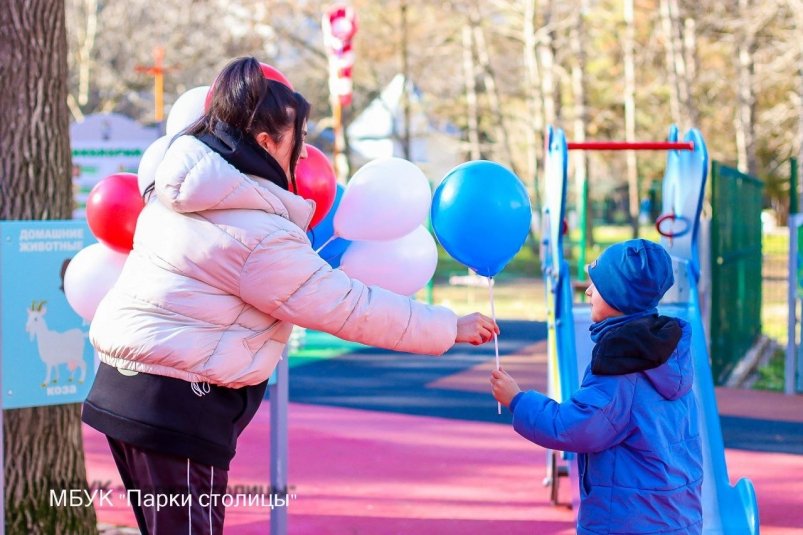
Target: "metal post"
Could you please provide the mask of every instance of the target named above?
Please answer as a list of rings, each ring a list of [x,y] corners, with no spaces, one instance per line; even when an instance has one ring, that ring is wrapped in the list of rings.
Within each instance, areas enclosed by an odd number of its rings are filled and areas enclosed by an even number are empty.
[[[270,473],[271,493],[284,499],[284,506],[271,509],[270,518],[270,535],[286,535],[288,524],[288,509],[289,505],[287,468],[288,464],[288,396],[289,392],[288,383],[289,376],[288,363],[288,351],[286,347],[276,369],[277,379],[276,383],[269,386],[270,416]]]
[[[425,297],[426,303],[432,305],[434,302],[434,276],[430,278],[425,287]],[[428,216],[427,221],[427,229],[432,235],[433,231],[432,224],[430,219]]]
[[[136,72],[143,73],[154,77],[154,120],[157,122],[162,122],[164,118],[164,74],[169,69],[164,66],[165,51],[163,47],[158,46],[154,50],[154,64],[150,66],[135,66]]]
[[[577,280],[582,282],[586,280],[585,265],[586,267],[587,233],[587,205],[586,200],[588,196],[588,180],[585,176],[580,183],[580,190],[578,194],[578,224],[580,232],[578,260],[577,267]]]
[[[338,182],[345,183],[347,177],[345,171],[340,164],[342,149],[341,143],[342,135],[342,108],[339,96],[332,93],[331,100],[333,123],[333,130],[334,138],[332,150],[333,152],[332,160],[336,178]]]
[[[794,388],[795,360],[797,341],[796,331],[797,287],[797,273],[798,269],[797,262],[798,245],[797,241],[799,217],[795,216],[790,216],[788,225],[789,233],[789,251],[788,308],[788,314],[787,343],[785,365],[785,386],[784,390],[786,394],[794,394]]]
[[[799,342],[797,348],[795,355],[796,363],[796,375],[797,379],[795,384],[796,388],[796,392],[803,392],[803,348]],[[798,317],[803,317],[803,300],[797,300],[800,304],[800,316]]]
[[[789,215],[799,213],[798,175],[798,162],[796,158],[790,158],[790,194]]]

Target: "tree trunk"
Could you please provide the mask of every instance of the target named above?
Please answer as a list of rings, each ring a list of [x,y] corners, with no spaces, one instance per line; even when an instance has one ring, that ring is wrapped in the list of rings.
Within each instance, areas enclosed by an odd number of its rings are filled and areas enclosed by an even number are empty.
[[[531,182],[534,215],[530,229],[530,238],[529,243],[532,251],[536,256],[540,256],[540,226],[542,205],[538,175],[539,170],[537,163],[540,149],[544,147],[543,138],[545,126],[541,96],[539,89],[540,76],[537,59],[535,28],[535,0],[523,0],[524,4],[523,25],[523,60],[525,68],[525,92],[528,111],[527,121],[524,128],[526,140],[528,178]]]
[[[573,139],[579,142],[586,141],[587,110],[586,79],[586,61],[584,17],[587,10],[587,0],[583,0],[575,16],[575,21],[569,33],[569,41],[571,53],[575,60],[572,66],[571,76],[574,106]],[[578,223],[584,231],[585,240],[581,245],[578,274],[579,280],[584,280],[585,248],[593,245],[592,219],[589,213],[588,167],[586,151],[573,151],[572,156],[577,191]]]
[[[524,0],[523,41],[523,56],[525,68],[526,95],[528,107],[528,121],[525,129],[527,140],[528,175],[532,181],[534,204],[536,212],[541,209],[540,186],[537,178],[538,174],[538,160],[539,150],[543,145],[542,138],[545,126],[542,101],[539,89],[540,85],[540,74],[537,59],[535,28],[535,0]]]
[[[98,0],[84,0],[86,12],[86,24],[82,42],[78,54],[79,81],[77,102],[81,106],[85,106],[88,102],[92,61],[92,54],[97,34],[98,4]]]
[[[554,52],[552,42],[554,33],[551,27],[553,6],[552,0],[539,0],[540,7],[542,12],[544,30],[541,37],[538,41],[537,47],[542,69],[541,74],[541,88],[543,99],[543,107],[544,119],[546,124],[554,124],[557,116],[556,109],[555,87],[554,76]]]
[[[798,89],[798,153],[798,177],[803,176],[803,39],[798,39],[799,52],[798,55]],[[796,17],[797,23],[796,25],[798,34],[803,36],[803,2],[799,2],[799,9]]]
[[[666,71],[670,88],[669,95],[670,112],[673,123],[681,125],[680,99],[678,89],[677,72],[675,68],[675,57],[676,53],[674,49],[675,43],[673,36],[674,31],[669,4],[669,0],[660,0],[660,13],[665,42],[666,66]]]
[[[514,159],[502,108],[501,100],[497,86],[494,72],[492,67],[483,29],[480,22],[482,18],[478,8],[475,4],[472,9],[471,20],[474,40],[476,44],[478,57],[482,71],[485,88],[489,98],[491,109],[495,120],[496,142],[501,143],[505,158],[514,174],[521,176]]]
[[[734,120],[739,170],[755,176],[756,172],[755,133],[755,99],[753,84],[755,70],[753,58],[755,50],[755,36],[752,31],[748,29],[751,6],[751,0],[739,0],[739,13],[744,25],[744,29],[737,41],[737,56],[738,82],[737,86],[738,98],[738,106],[736,115]]]
[[[462,34],[463,38],[463,63],[465,79],[467,106],[467,121],[470,159],[475,160],[481,158],[479,134],[479,116],[476,83],[476,73],[473,49],[473,43],[472,32],[470,25],[466,24],[463,28]]]
[[[70,217],[73,205],[67,98],[67,51],[64,2],[60,0],[0,0],[0,147],[0,219],[57,219]],[[80,419],[80,404],[7,410],[4,417],[5,526],[7,534],[89,534],[98,532],[93,507],[59,507],[50,505],[50,490],[87,489]]]
[[[684,20],[683,39],[684,57],[688,83],[688,108],[687,112],[689,124],[688,127],[699,127],[699,113],[698,106],[694,99],[692,88],[693,82],[697,79],[698,61],[696,33],[697,29],[696,19],[690,16]]]
[[[678,0],[668,0],[670,24],[670,37],[673,43],[671,49],[673,53],[673,68],[676,72],[677,92],[679,101],[681,108],[681,126],[685,129],[691,126],[691,111],[690,80],[688,72],[683,35],[683,31],[681,27]]]
[[[625,83],[624,84],[625,132],[626,141],[631,142],[635,141],[635,62],[634,58],[635,38],[634,13],[634,0],[624,0],[624,11],[625,29],[623,41]],[[626,151],[627,173],[629,196],[629,212],[633,239],[639,236],[639,192],[637,160],[635,151]]]
[[[803,0],[788,0],[789,6],[795,18],[795,24],[794,28],[797,36],[798,52],[798,61],[797,65],[798,75],[798,93],[797,106],[798,122],[797,149],[798,177],[803,176],[803,40],[799,36],[803,35]],[[803,200],[803,193],[791,192],[791,195],[799,195],[799,201]],[[798,202],[798,211],[803,213],[803,204]]]
[[[403,122],[402,145],[404,157],[407,161],[412,161],[411,119],[410,100],[409,92],[411,87],[411,81],[409,75],[408,23],[408,18],[407,16],[408,8],[406,0],[402,0],[400,7],[401,29],[400,33],[401,35],[401,63],[403,77],[402,100]]]
[[[683,130],[696,124],[697,118],[696,107],[692,101],[691,90],[691,81],[695,79],[696,67],[696,49],[695,22],[692,17],[686,18],[682,26],[678,0],[660,0],[660,14],[665,41],[666,67],[670,89],[670,108],[672,120]]]

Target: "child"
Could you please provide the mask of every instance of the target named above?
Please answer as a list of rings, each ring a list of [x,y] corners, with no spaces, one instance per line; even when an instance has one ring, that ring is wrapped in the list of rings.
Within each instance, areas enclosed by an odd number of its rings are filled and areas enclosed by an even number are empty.
[[[591,338],[596,344],[581,386],[569,399],[560,404],[536,391],[522,392],[513,378],[503,370],[493,371],[491,379],[493,396],[513,412],[513,429],[529,440],[549,449],[577,452],[581,499],[577,530],[579,534],[702,533],[701,485],[702,481],[702,455],[695,403],[692,391],[693,367],[690,351],[691,327],[681,319],[657,315],[656,305],[674,282],[670,257],[660,245],[644,240],[632,240],[610,246],[588,269],[591,283],[586,292],[591,302]]]

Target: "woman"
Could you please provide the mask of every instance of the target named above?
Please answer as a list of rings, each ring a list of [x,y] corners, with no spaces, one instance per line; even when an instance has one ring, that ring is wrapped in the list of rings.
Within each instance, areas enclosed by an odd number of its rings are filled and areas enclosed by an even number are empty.
[[[204,495],[225,493],[229,467],[239,434],[253,417],[294,325],[328,332],[351,341],[406,352],[440,355],[457,342],[484,344],[499,330],[492,320],[478,313],[460,318],[444,307],[429,306],[349,278],[341,270],[333,270],[312,250],[305,232],[314,210],[312,203],[288,191],[298,159],[306,157],[304,138],[309,106],[302,96],[278,82],[265,79],[255,58],[241,58],[230,63],[218,76],[209,111],[170,146],[146,195],[149,200],[139,219],[133,249],[118,281],[98,307],[89,335],[102,363],[84,406],[83,421],[106,435],[126,489],[140,489],[142,501],[132,503],[142,533],[222,532],[224,504],[201,499]],[[144,499],[147,494],[192,495],[187,503],[158,504]]]

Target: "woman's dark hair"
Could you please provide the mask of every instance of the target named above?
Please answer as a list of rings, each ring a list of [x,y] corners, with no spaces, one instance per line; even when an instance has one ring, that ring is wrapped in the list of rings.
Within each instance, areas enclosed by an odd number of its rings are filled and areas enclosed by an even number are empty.
[[[265,78],[258,61],[252,57],[243,57],[231,61],[220,73],[213,84],[211,102],[207,111],[201,118],[181,133],[188,135],[197,135],[214,132],[216,125],[220,122],[225,123],[236,130],[252,136],[265,131],[277,144],[292,126],[291,133],[294,137],[289,169],[291,181],[296,192],[295,169],[304,144],[303,127],[309,115],[310,106],[303,96],[280,82]],[[146,195],[152,191],[152,185],[146,189]]]

